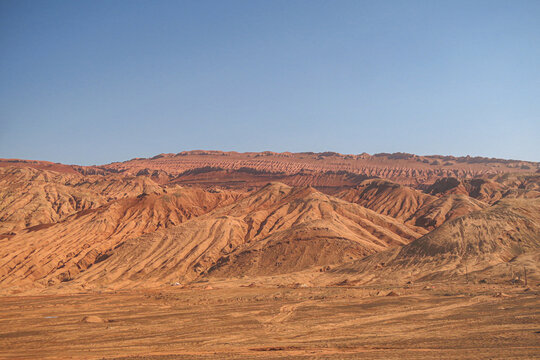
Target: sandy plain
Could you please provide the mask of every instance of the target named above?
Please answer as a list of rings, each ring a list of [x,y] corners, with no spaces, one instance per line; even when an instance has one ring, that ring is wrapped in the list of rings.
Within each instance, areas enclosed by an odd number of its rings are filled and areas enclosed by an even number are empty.
[[[196,284],[190,288],[171,287],[151,290],[15,296],[0,297],[0,358],[5,359],[240,359],[475,359],[540,359],[540,311],[537,288],[498,284],[425,283],[394,287],[299,287],[251,286],[217,282]]]

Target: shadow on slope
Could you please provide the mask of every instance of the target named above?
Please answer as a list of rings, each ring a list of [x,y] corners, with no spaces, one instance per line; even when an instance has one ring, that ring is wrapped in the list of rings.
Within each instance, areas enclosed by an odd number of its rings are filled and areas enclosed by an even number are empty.
[[[424,236],[401,248],[391,249],[352,263],[344,265],[333,270],[331,275],[355,283],[382,282],[388,281],[400,283],[409,280],[447,279],[453,277],[490,269],[495,266],[515,260],[516,257],[537,252],[540,247],[540,199],[506,199],[489,208],[471,213],[448,222]],[[536,267],[531,267],[531,272],[535,271]]]
[[[209,271],[212,276],[237,276],[249,274],[266,274],[290,272],[330,263],[340,263],[357,259],[392,246],[403,245],[421,236],[413,227],[407,226],[399,221],[364,208],[321,193],[309,187],[295,188],[279,183],[272,183],[231,205],[222,208],[173,228],[129,240],[110,252],[106,260],[95,265],[79,277],[75,282],[117,287],[154,286],[169,283],[189,281],[205,276]]]

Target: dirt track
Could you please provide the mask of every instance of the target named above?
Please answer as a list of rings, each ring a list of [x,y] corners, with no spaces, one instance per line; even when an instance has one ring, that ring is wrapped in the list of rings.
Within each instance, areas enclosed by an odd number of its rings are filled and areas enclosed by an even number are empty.
[[[58,359],[75,358],[184,359],[201,358],[250,359],[254,358],[383,359],[523,359],[540,358],[540,333],[538,292],[511,287],[486,285],[435,285],[435,289],[425,289],[425,284],[412,287],[394,289],[400,296],[385,296],[391,288],[221,288],[213,283],[214,289],[171,289],[130,292],[0,297],[0,358],[19,359],[37,358]]]

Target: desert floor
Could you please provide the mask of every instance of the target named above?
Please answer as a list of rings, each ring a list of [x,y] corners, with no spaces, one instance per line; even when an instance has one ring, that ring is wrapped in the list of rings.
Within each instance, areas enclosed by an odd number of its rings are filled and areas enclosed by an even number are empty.
[[[251,359],[255,358],[328,359],[521,359],[540,358],[539,292],[534,289],[504,285],[476,284],[417,284],[404,288],[346,287],[298,288],[290,287],[221,287],[213,283],[212,288],[184,289],[177,287],[155,290],[80,293],[66,295],[0,296],[0,359],[68,359],[72,358],[105,359]],[[399,296],[386,296],[392,290]]]

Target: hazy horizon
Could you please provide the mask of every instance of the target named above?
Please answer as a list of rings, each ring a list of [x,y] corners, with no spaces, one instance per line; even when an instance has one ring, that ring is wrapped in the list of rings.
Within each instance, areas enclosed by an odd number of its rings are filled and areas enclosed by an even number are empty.
[[[332,151],[346,154],[403,152],[425,155],[477,156],[540,162],[540,146],[537,139],[540,132],[540,1],[371,2],[365,1],[272,1],[198,1],[80,1],[5,1],[0,4],[0,156],[84,165],[101,164],[193,149],[251,152],[265,151],[316,152]]]

